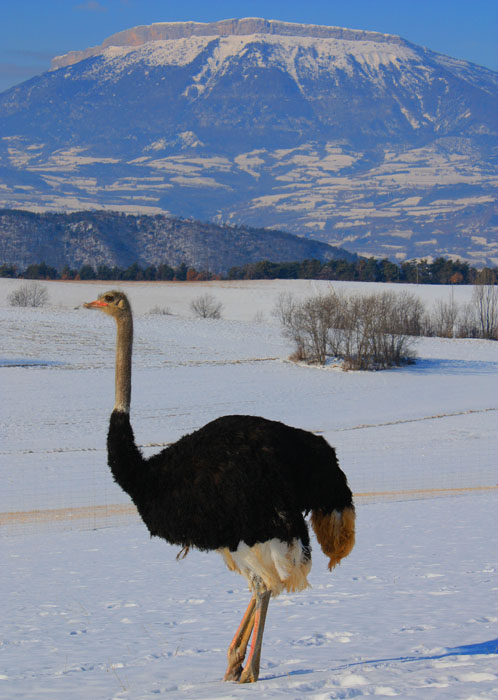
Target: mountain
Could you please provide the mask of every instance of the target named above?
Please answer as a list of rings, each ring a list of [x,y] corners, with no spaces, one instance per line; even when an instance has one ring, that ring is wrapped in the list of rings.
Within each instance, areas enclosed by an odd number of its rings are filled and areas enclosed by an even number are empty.
[[[249,18],[211,23],[161,23],[134,28],[110,37],[102,45],[54,59],[53,70],[0,94],[0,206],[38,210],[113,209],[130,213],[160,213],[211,221],[281,229],[368,255],[385,256],[399,261],[414,257],[458,256],[474,264],[498,264],[497,166],[498,102],[498,73],[433,52],[394,36],[370,32]]]
[[[355,260],[358,256],[318,241],[310,240],[279,231],[203,223],[197,221],[173,218],[162,215],[142,215],[136,216],[104,211],[65,213],[35,213],[26,211],[0,210],[0,261],[15,265],[20,269],[43,261],[60,270],[65,266],[78,269],[83,265],[105,265],[125,268],[137,262],[142,267],[166,263],[175,268],[183,263],[198,270],[208,270],[215,273],[226,273],[231,267],[264,260],[279,262],[313,259],[324,261],[335,259]]]

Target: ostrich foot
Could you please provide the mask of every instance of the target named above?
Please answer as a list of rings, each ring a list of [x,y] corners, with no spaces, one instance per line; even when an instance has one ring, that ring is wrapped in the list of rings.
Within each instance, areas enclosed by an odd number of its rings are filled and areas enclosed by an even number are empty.
[[[241,662],[232,666],[229,665],[223,679],[225,681],[239,681],[243,668]]]
[[[265,589],[263,593],[257,589],[256,592],[256,607],[254,615],[254,626],[252,642],[250,651],[246,665],[239,678],[239,683],[246,683],[257,682],[259,675],[261,651],[264,628],[269,601],[271,593]]]
[[[228,650],[228,665],[223,681],[238,681],[243,670],[242,663],[245,657],[248,644],[254,625],[254,616],[256,604],[256,599],[254,596],[251,600]]]
[[[239,678],[239,683],[253,683],[257,681],[259,677],[259,667],[256,669],[252,669],[254,668],[248,669],[246,668]]]

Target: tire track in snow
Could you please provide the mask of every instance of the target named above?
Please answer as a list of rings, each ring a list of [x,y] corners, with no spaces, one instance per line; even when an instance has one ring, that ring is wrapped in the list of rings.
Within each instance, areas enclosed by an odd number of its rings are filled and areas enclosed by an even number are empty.
[[[334,433],[375,428],[386,427],[396,425],[448,418],[465,415],[477,414],[498,411],[496,407],[475,409],[419,417],[378,423],[362,424],[341,428],[322,429],[310,430],[315,434],[320,435],[326,433]],[[0,455],[50,454],[55,453],[96,452],[103,452],[107,449],[103,447],[96,448],[94,447],[77,447],[73,448],[53,448],[42,450],[29,449],[0,451]],[[136,445],[140,448],[167,447],[171,446],[174,442],[151,442]],[[250,363],[255,360],[249,360]],[[192,430],[196,430],[195,426]]]
[[[463,411],[453,412],[438,414],[416,418],[402,419],[380,423],[364,424],[360,424],[356,426],[326,430],[325,429],[311,431],[317,434],[322,434],[326,432],[344,432],[348,431],[382,427],[433,420],[458,416],[498,411],[498,410],[495,406],[490,408],[476,409],[471,409]]]

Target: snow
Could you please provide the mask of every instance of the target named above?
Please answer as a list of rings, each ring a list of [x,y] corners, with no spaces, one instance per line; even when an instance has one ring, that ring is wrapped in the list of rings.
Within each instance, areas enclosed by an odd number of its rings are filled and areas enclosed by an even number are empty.
[[[193,79],[192,85],[198,88],[199,94],[208,88],[216,74],[227,72],[227,62],[239,59],[249,52],[255,65],[266,66],[268,61],[293,77],[299,89],[303,90],[301,83],[302,77],[326,71],[332,76],[339,70],[353,74],[358,64],[376,80],[379,85],[384,85],[383,69],[393,67],[397,70],[410,69],[420,58],[410,46],[397,42],[385,41],[385,36],[363,34],[364,38],[347,38],[304,36],[288,36],[279,34],[253,33],[221,36],[210,34],[169,39],[152,40],[137,46],[109,46],[105,48],[96,47],[91,54],[101,56],[102,61],[93,65],[84,71],[85,78],[93,78],[98,75],[101,80],[115,81],[123,74],[129,72],[135,63],[143,63],[148,66],[186,66],[191,64],[202,54],[209,50],[209,55],[200,71]],[[265,50],[269,48],[271,52],[269,58]]]
[[[8,562],[9,577],[3,588],[3,676],[0,692],[6,698],[107,698],[143,700],[161,696],[191,699],[249,697],[332,698],[382,696],[456,700],[497,697],[496,562],[489,544],[489,532],[496,532],[495,498],[490,496],[467,496],[459,498],[364,506],[359,512],[358,543],[350,557],[331,576],[320,554],[315,557],[311,591],[282,596],[271,603],[263,648],[261,676],[257,686],[241,687],[219,682],[225,667],[225,651],[249,598],[242,578],[226,571],[219,556],[195,552],[178,564],[173,548],[149,537],[142,524],[85,532],[36,534],[2,539],[2,562]],[[479,512],[479,531],[472,527]]]
[[[270,313],[280,293],[289,291],[300,297],[327,288],[326,282],[290,281],[179,284],[51,282],[47,284],[51,306],[41,309],[14,309],[7,305],[7,294],[22,281],[0,279],[0,375],[2,379],[0,529],[2,602],[0,698],[19,698],[147,700],[161,696],[190,700],[257,697],[321,698],[388,697],[461,700],[498,698],[497,570],[496,439],[498,344],[489,341],[422,339],[418,345],[419,361],[413,366],[377,373],[347,372],[294,365],[286,360],[291,350]],[[107,417],[113,402],[114,326],[109,319],[81,308],[81,303],[116,285],[130,293],[136,317],[132,418],[137,438],[148,454],[221,414],[257,413],[321,433],[334,445],[356,495],[358,517],[357,546],[331,575],[315,542],[311,589],[271,601],[264,641],[260,681],[254,687],[222,683],[227,648],[249,599],[244,579],[228,571],[217,554],[193,552],[182,562],[174,560],[178,549],[150,537],[106,468],[105,443]],[[223,320],[195,320],[188,309],[191,299],[207,291],[224,303]],[[449,287],[409,286],[427,305],[449,297]],[[379,285],[344,283],[335,286],[370,291]],[[470,288],[454,287],[456,301],[469,300]],[[150,314],[157,305],[175,315]],[[36,510],[50,513],[46,521],[33,515]]]

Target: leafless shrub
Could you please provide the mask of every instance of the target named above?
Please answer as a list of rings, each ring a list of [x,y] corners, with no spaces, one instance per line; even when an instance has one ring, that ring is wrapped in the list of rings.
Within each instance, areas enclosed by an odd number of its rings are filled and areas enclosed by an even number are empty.
[[[213,295],[207,293],[192,300],[190,307],[196,317],[201,318],[206,318],[217,319],[221,318],[221,313],[223,306]]]
[[[152,315],[173,315],[169,307],[164,307],[156,306],[152,308],[151,308],[149,312]]]
[[[303,301],[295,313],[294,320],[301,332],[301,345],[304,349],[304,354],[313,362],[324,365],[327,358],[329,339],[329,329],[333,327],[337,309],[337,301],[334,294],[328,294],[309,298]]]
[[[324,365],[329,357],[341,358],[344,369],[381,369],[411,361],[416,336],[420,331],[424,308],[419,299],[405,292],[398,294],[391,292],[367,295],[353,294],[337,294],[333,290],[327,294],[308,298],[300,303],[289,297],[279,299],[275,313],[281,322],[284,335],[294,342],[295,349],[291,358]]]
[[[290,323],[296,306],[296,301],[291,293],[281,293],[278,297],[275,306],[272,311],[272,315],[279,320],[285,330]]]
[[[40,307],[46,305],[48,302],[48,292],[46,287],[37,282],[30,282],[22,285],[8,295],[8,301],[11,306],[22,307]]]
[[[273,313],[278,318],[282,325],[284,335],[295,344],[294,358],[312,363],[324,364],[327,356],[331,352],[329,346],[331,342],[330,331],[334,325],[334,321],[338,316],[340,312],[338,297],[335,293],[310,297],[299,303],[289,294],[280,295]]]
[[[361,295],[352,295],[348,298],[347,319],[343,357],[345,369],[382,369],[410,362],[414,356],[413,348],[420,330],[421,318],[424,311],[423,306],[418,298],[406,292],[396,293],[388,291],[379,294]]]

